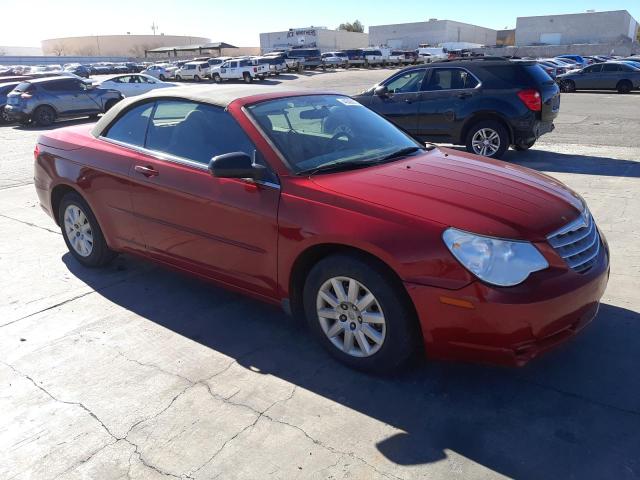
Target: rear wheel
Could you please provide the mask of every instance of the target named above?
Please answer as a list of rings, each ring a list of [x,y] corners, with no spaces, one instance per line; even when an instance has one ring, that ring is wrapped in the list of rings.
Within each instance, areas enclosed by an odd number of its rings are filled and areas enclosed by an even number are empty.
[[[33,119],[37,125],[43,127],[50,126],[55,120],[56,114],[52,107],[44,105],[39,107],[34,111],[33,115]]]
[[[159,75],[159,80],[164,81],[166,80],[166,77],[162,74]]]
[[[466,139],[466,148],[468,152],[492,158],[501,158],[509,146],[509,136],[505,127],[499,122],[492,120],[486,120],[475,123],[469,130]]]
[[[58,218],[64,240],[70,252],[82,265],[93,268],[107,265],[117,254],[108,247],[96,218],[85,200],[77,192],[69,192],[63,198],[58,209]]]
[[[178,81],[182,81],[182,77],[180,75],[176,75],[176,80]]]
[[[630,93],[633,87],[632,83],[630,81],[626,80],[621,80],[617,85],[617,91],[622,94],[626,94]]]
[[[216,72],[213,76],[213,80],[217,83],[221,83],[222,79],[221,76],[217,73]]]
[[[245,83],[252,83],[253,79],[249,73],[245,72],[243,75],[243,80],[244,78]]]
[[[576,89],[575,82],[567,79],[568,80],[562,80],[560,84],[561,91],[567,93],[575,92]]]
[[[197,75],[194,76],[194,81],[199,82],[201,81],[201,78]]]
[[[350,367],[373,373],[388,373],[404,365],[415,351],[420,336],[414,312],[402,287],[381,267],[372,262],[355,256],[340,254],[325,258],[313,267],[305,282],[303,298],[306,319],[312,332],[330,354]]]
[[[4,107],[0,107],[0,123],[5,124],[10,123],[11,121],[10,116],[9,118],[8,112],[5,111]]]

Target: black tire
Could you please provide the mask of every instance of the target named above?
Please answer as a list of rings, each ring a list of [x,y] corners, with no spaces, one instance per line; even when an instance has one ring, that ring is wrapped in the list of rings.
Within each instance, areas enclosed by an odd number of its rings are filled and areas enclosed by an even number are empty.
[[[118,254],[110,249],[107,245],[100,227],[91,209],[84,199],[77,192],[69,192],[63,197],[58,210],[58,219],[64,240],[70,252],[78,262],[87,267],[96,268],[105,266],[111,262]],[[69,234],[65,226],[65,219],[64,217],[67,207],[75,207],[80,209],[84,214],[88,222],[93,239],[91,251],[89,255],[84,256],[77,252],[73,246],[69,238]]]
[[[376,374],[386,374],[397,370],[404,366],[417,350],[421,336],[414,310],[403,286],[389,274],[384,267],[363,257],[345,254],[336,254],[323,259],[312,268],[305,282],[303,300],[305,316],[309,327],[316,338],[333,357],[352,368]],[[347,354],[334,345],[324,332],[319,320],[316,307],[318,293],[323,284],[332,278],[341,276],[354,279],[366,287],[375,297],[384,315],[386,332],[381,347],[370,356],[358,357]]]
[[[180,75],[176,75],[176,81],[182,81],[182,77]]]
[[[199,82],[201,81],[201,78],[197,75],[194,76],[194,81]]]
[[[253,81],[253,79],[249,73],[245,72],[243,75],[243,80],[244,78],[245,83],[252,83]]]
[[[570,93],[575,92],[576,89],[575,82],[571,80],[567,79],[568,80],[562,80],[560,83],[560,88],[562,92],[566,93]]]
[[[4,106],[2,107],[0,107],[0,124],[7,124],[11,123],[12,120],[10,118],[7,112],[5,111]]]
[[[118,103],[119,100],[111,99],[112,100],[108,100],[105,105],[105,113],[111,109],[114,105]]]
[[[499,144],[497,149],[494,153],[483,155],[492,158],[501,158],[507,150],[510,144],[508,131],[502,123],[494,120],[480,120],[472,125],[468,130],[465,141],[466,150],[471,153],[482,155],[482,154],[474,150],[473,143],[474,138],[478,132],[484,129],[494,131],[498,136]]]
[[[222,78],[221,77],[218,73],[216,73],[213,75],[213,79],[215,83],[220,83],[222,82]]]
[[[54,122],[56,117],[56,112],[52,107],[45,105],[36,108],[32,115],[33,120],[38,126],[43,127],[51,126]]]
[[[626,80],[622,80],[620,81],[619,81],[616,87],[618,93],[622,94],[626,94],[630,93],[633,87],[633,85],[630,81]]]
[[[159,80],[164,81],[166,80],[166,77],[162,74],[159,75]]]
[[[521,142],[513,146],[516,151],[525,151],[529,149],[535,144],[536,140],[534,138],[534,140],[527,142]]]

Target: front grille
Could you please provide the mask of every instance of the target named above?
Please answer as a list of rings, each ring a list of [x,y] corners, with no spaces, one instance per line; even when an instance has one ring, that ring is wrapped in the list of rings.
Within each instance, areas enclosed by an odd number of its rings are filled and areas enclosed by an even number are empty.
[[[586,273],[597,261],[600,250],[601,242],[598,231],[592,216],[587,210],[585,214],[561,229],[547,237],[550,244],[565,261],[570,268],[580,273]]]

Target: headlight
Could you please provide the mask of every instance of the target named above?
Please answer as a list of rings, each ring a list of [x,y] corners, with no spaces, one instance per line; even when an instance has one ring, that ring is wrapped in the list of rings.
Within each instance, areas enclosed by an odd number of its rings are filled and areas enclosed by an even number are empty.
[[[548,263],[542,255],[530,242],[522,241],[512,241],[473,234],[453,228],[448,228],[443,234],[443,240],[456,259],[473,274],[485,282],[498,286],[513,286],[523,282],[531,273],[548,268]]]

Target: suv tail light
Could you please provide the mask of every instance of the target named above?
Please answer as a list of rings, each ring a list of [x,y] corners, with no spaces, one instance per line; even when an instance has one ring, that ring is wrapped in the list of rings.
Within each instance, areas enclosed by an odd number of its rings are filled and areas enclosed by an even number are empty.
[[[542,102],[540,94],[537,90],[533,89],[525,89],[527,90],[522,90],[517,93],[518,96],[521,100],[530,110],[535,111],[541,111],[542,107]]]
[[[34,160],[37,160],[40,153],[39,146],[36,144],[33,154],[34,154]]]

